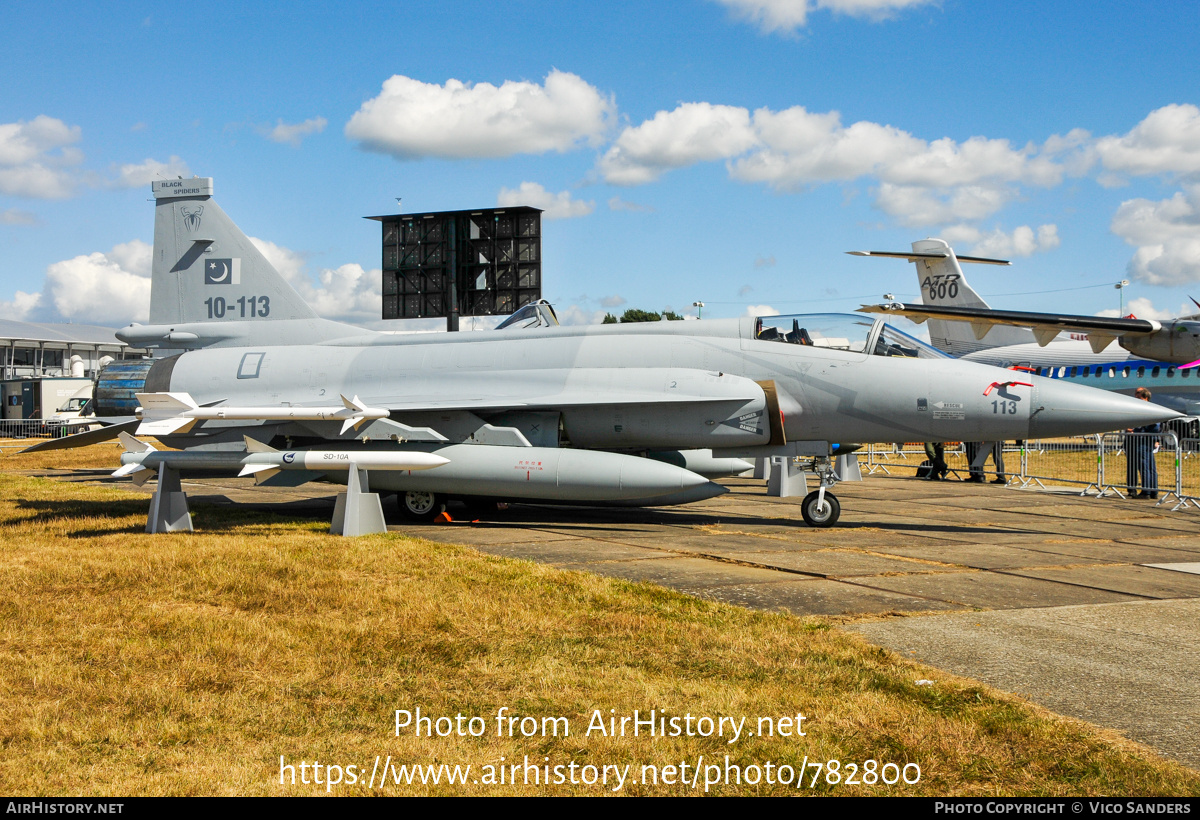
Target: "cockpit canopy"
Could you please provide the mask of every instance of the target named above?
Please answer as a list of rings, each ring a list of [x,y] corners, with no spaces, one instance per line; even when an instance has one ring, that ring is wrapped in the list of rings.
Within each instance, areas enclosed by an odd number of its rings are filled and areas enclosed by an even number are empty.
[[[887,324],[883,320],[850,314],[807,314],[803,315],[781,315],[757,317],[754,327],[754,337],[759,340],[809,346],[882,356],[931,359],[950,357],[927,344]]]

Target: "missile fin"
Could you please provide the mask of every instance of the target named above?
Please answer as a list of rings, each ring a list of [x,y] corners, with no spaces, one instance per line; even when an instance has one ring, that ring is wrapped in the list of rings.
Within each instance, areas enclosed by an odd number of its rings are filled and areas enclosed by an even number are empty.
[[[157,451],[155,447],[147,442],[142,441],[138,439],[126,432],[122,432],[117,436],[127,452],[136,453]],[[128,473],[121,473],[122,476]]]
[[[173,416],[199,407],[189,393],[183,392],[179,393],[160,392],[156,393],[136,393],[136,397],[143,410],[145,417],[156,417]]]
[[[144,435],[161,436],[188,432],[196,423],[198,419],[177,416],[172,418],[165,418],[143,421],[136,430],[137,435]]]
[[[274,448],[248,436],[243,436],[247,453],[270,453],[279,452]]]

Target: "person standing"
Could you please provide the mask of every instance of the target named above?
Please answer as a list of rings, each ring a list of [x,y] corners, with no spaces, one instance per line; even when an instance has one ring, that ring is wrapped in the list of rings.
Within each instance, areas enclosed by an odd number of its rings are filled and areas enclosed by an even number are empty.
[[[969,467],[969,476],[965,481],[977,483],[985,483],[983,467],[989,453],[991,455],[997,474],[991,483],[998,484],[1007,484],[1003,455],[1004,441],[994,441],[992,442],[964,442],[965,449]]]
[[[924,446],[930,468],[929,472],[925,477],[930,480],[945,480],[948,472],[948,465],[945,458],[945,444],[942,442],[926,442]]]
[[[1153,435],[1161,432],[1162,427],[1161,422],[1143,427],[1127,429],[1125,439],[1125,450],[1127,465],[1127,490],[1131,498],[1143,498],[1158,499],[1158,479],[1155,458],[1155,445],[1158,439]],[[1139,387],[1135,392],[1136,398],[1149,402],[1152,394],[1147,388]]]

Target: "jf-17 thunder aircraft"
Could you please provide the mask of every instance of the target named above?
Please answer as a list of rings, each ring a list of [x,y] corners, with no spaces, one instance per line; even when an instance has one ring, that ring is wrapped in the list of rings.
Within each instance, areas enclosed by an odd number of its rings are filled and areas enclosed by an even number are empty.
[[[840,515],[831,458],[839,443],[1019,439],[1104,431],[1164,421],[1176,413],[1127,397],[952,358],[876,319],[855,315],[768,316],[683,322],[525,327],[518,320],[491,332],[404,334],[371,331],[319,318],[215,203],[211,177],[153,182],[155,213],[150,324],[126,326],[116,335],[132,345],[157,351],[150,361],[113,363],[98,375],[97,415],[138,417],[58,442],[120,435],[127,449],[117,474],[159,479],[147,530],[191,529],[179,470],[231,471],[268,484],[295,484],[319,478],[348,485],[334,513],[334,531],[351,534],[383,529],[379,492],[399,494],[401,510],[416,517],[438,511],[446,498],[653,506],[694,502],[727,490],[685,467],[639,457],[648,450],[711,450],[714,458],[802,457],[811,459],[820,486],[802,500],[802,517],[812,526],[831,526]],[[172,450],[158,450],[137,433],[157,438]]]
[[[905,259],[915,264],[923,304],[887,303],[860,307],[861,312],[906,317],[917,323],[927,322],[932,344],[939,349],[967,360],[1007,367],[1021,366],[1048,377],[1131,395],[1141,386],[1152,390],[1154,402],[1192,416],[1200,411],[1200,314],[1162,321],[990,309],[965,278],[960,262],[1008,265],[1008,261],[957,255],[943,239],[927,239],[912,243],[912,252],[852,251],[851,255]],[[1110,346],[1115,339],[1120,347],[1114,351]]]

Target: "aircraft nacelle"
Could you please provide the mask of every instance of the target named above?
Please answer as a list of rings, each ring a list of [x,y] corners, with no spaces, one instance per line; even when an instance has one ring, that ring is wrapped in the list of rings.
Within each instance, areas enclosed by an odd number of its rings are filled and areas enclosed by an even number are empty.
[[[1193,362],[1200,358],[1200,322],[1181,320],[1168,321],[1163,319],[1162,331],[1146,336],[1125,335],[1118,339],[1119,345],[1134,355],[1147,360],[1180,363]]]

